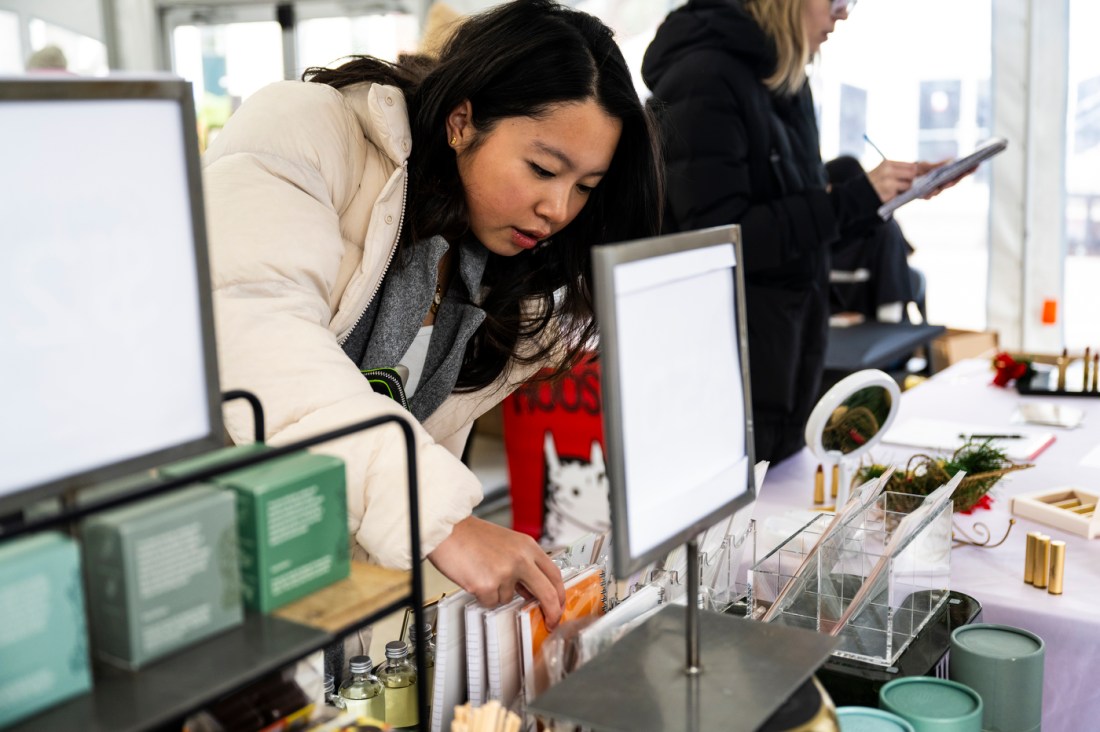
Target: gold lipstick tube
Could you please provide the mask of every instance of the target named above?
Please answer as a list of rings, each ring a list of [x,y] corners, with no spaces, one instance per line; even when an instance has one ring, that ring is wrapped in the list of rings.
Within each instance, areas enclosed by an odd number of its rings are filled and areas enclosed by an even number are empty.
[[[1035,559],[1033,575],[1033,582],[1035,587],[1043,589],[1047,588],[1048,584],[1050,569],[1050,537],[1045,535],[1040,535],[1037,540],[1037,545],[1035,551]]]
[[[1051,561],[1050,578],[1048,592],[1055,595],[1061,595],[1063,592],[1063,586],[1066,545],[1064,541],[1050,541]]]

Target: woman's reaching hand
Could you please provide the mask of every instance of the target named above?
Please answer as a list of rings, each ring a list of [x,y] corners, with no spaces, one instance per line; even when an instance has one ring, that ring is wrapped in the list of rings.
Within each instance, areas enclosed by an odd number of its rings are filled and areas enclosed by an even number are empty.
[[[494,607],[511,601],[517,593],[538,600],[549,628],[555,628],[562,615],[565,593],[560,571],[536,542],[528,536],[471,516],[456,524],[450,536],[438,545],[427,557],[441,573],[475,596],[483,606]]]

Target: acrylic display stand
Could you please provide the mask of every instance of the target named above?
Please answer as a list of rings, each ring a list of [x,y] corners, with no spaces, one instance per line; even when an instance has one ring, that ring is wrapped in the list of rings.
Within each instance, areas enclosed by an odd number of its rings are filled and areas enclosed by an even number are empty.
[[[670,605],[600,655],[528,704],[529,713],[578,724],[596,730],[621,730],[660,729],[666,732],[730,729],[734,719],[739,729],[756,729],[767,720],[828,656],[837,640],[808,630],[754,622],[730,615],[700,611],[696,603],[686,606]],[[694,541],[688,543],[687,597],[698,597],[700,569],[698,546]],[[762,659],[797,659],[797,662],[761,663]],[[700,638],[705,638],[707,656],[700,656]]]
[[[949,592],[951,545],[951,504],[949,500],[890,557],[885,560],[882,571],[875,573],[894,529],[913,506],[913,496],[888,492],[882,494],[870,507],[826,539],[815,560],[796,581],[794,576],[808,550],[817,542],[831,518],[824,515],[816,517],[751,568],[750,616],[761,618],[782,588],[792,580],[800,583],[787,607],[773,617],[771,622],[830,634],[856,599],[862,596],[863,600],[837,635],[840,644],[832,654],[880,666],[891,666],[947,600]]]

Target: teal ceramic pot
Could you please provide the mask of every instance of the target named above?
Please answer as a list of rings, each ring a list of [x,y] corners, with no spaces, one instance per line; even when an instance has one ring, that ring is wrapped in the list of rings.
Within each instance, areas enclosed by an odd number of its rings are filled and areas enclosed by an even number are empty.
[[[888,711],[866,707],[850,706],[837,708],[836,712],[839,724],[840,732],[914,732],[913,726],[904,719]]]
[[[974,690],[962,684],[948,680],[921,676],[900,678],[890,682],[880,689],[879,704],[881,708],[905,719],[913,728],[914,732],[981,732],[983,700]]]
[[[959,627],[952,633],[949,666],[949,677],[974,689],[982,698],[984,706],[982,728],[991,732],[1035,732],[1041,727],[1045,645],[1043,640],[1031,632],[1010,626],[990,624],[973,624]]]

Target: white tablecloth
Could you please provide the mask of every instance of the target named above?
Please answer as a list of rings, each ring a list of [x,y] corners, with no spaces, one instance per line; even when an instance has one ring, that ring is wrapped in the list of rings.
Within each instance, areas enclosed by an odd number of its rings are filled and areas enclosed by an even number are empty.
[[[1100,537],[1091,541],[1048,526],[1019,518],[1007,541],[997,548],[959,547],[952,554],[951,588],[976,598],[983,605],[983,621],[1024,628],[1038,634],[1046,642],[1043,725],[1044,732],[1080,732],[1100,727],[1100,608]],[[1082,465],[1083,458],[1100,445],[1100,398],[1021,397],[1015,390],[991,386],[992,372],[987,360],[969,360],[957,364],[903,395],[897,420],[926,417],[1004,426],[1007,432],[1017,404],[1022,400],[1056,401],[1088,411],[1084,424],[1073,431],[1050,428],[1058,434],[1055,442],[1035,459],[1035,467],[1008,475],[995,487],[993,509],[955,518],[957,524],[965,528],[979,521],[987,525],[995,538],[1001,538],[1010,518],[1010,496],[1066,486],[1100,491],[1100,465]],[[820,461],[806,450],[770,468],[756,504],[755,517],[759,525],[769,518],[812,507],[813,474]],[[1026,533],[1037,530],[1067,543],[1063,595],[1052,595],[1022,582]],[[888,464],[892,461],[902,470],[910,454],[927,451],[880,444],[870,453],[875,462]]]

